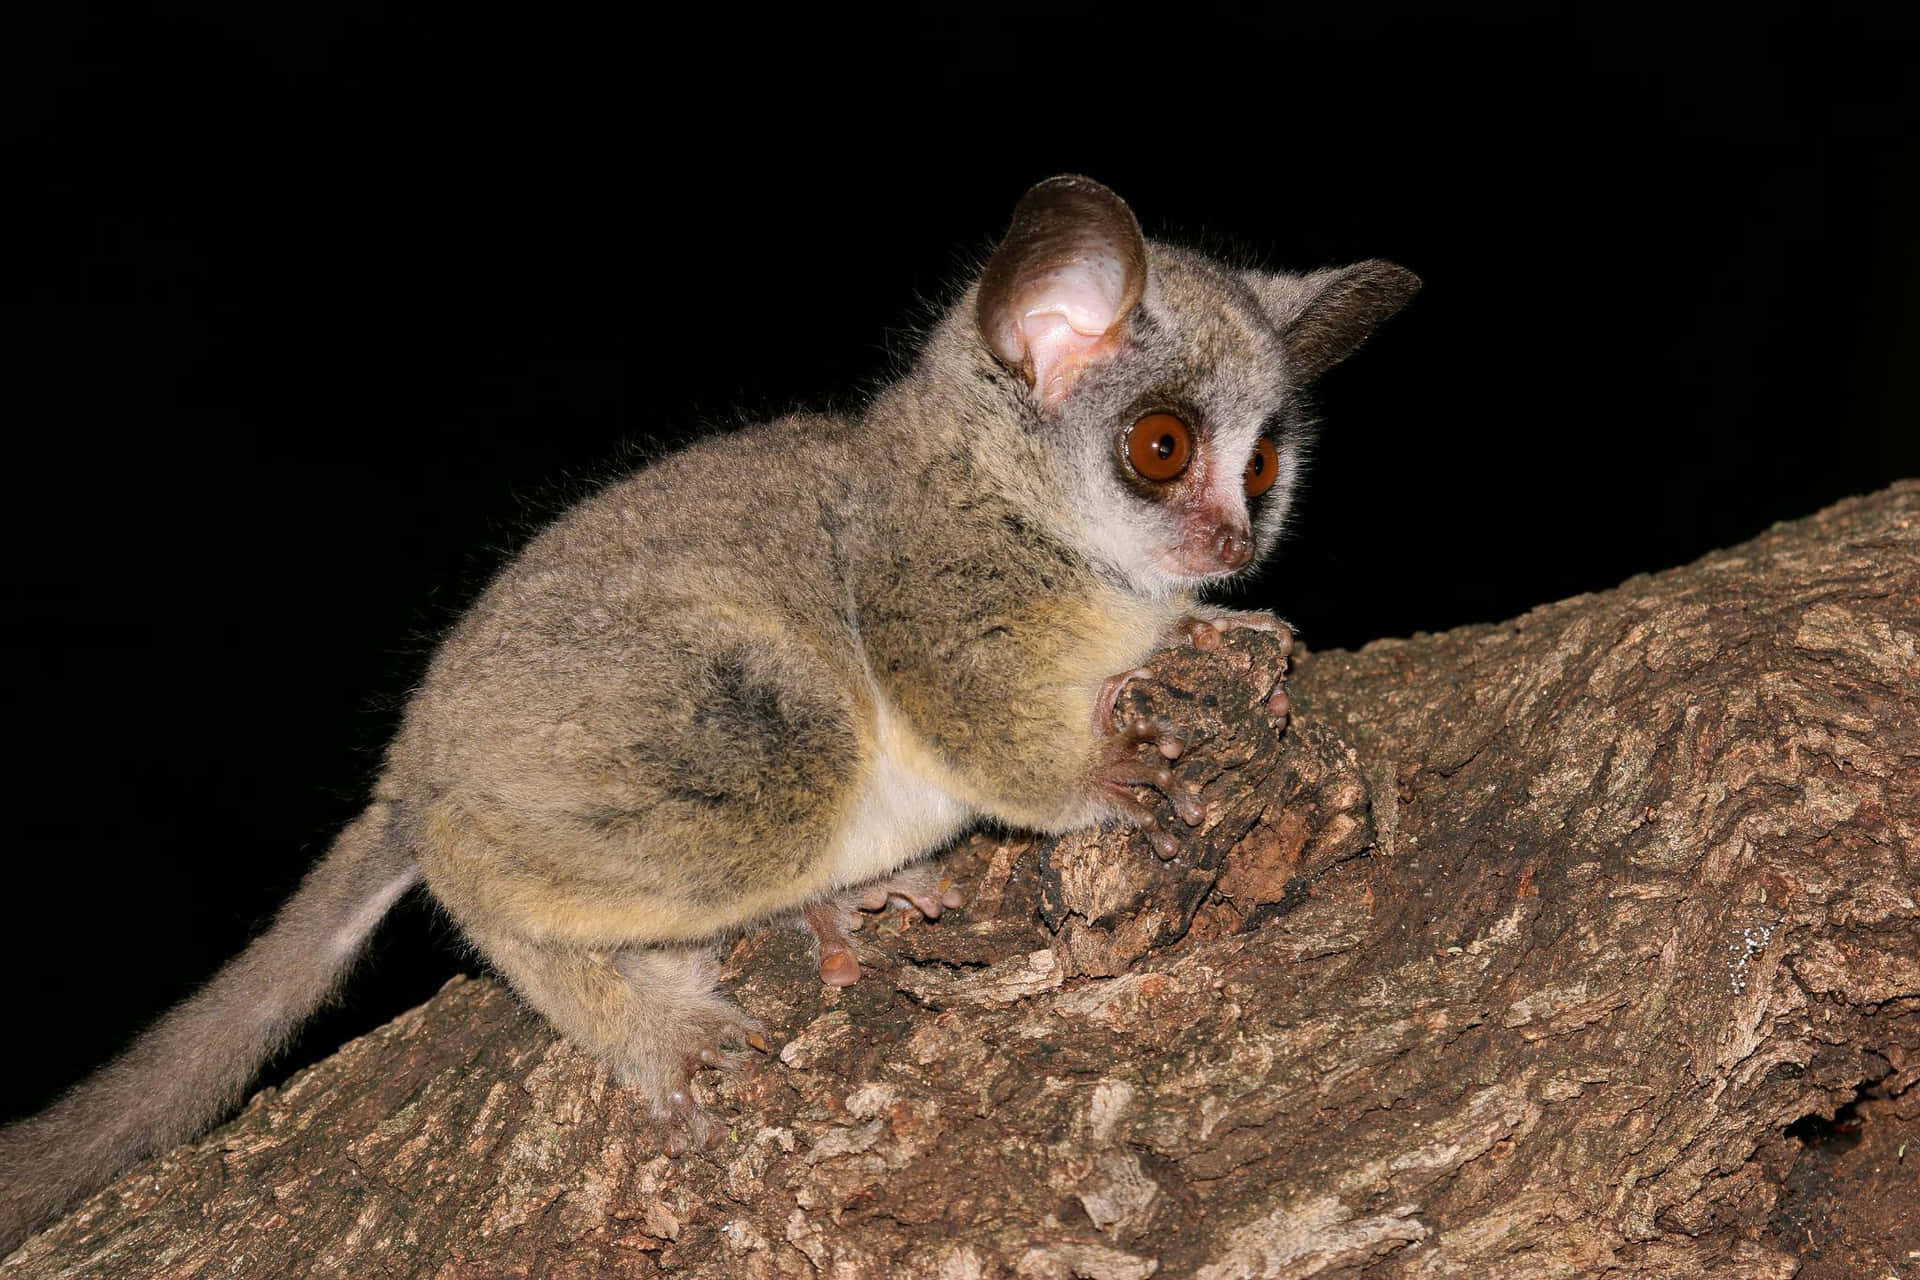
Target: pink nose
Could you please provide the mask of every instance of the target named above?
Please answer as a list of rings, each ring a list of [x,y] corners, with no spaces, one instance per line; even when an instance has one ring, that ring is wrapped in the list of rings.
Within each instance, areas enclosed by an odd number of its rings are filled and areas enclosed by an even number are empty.
[[[1221,529],[1216,536],[1214,550],[1215,557],[1224,569],[1235,570],[1243,567],[1252,560],[1253,548],[1250,534],[1246,529]]]
[[[1238,522],[1225,522],[1204,516],[1187,525],[1175,556],[1182,572],[1203,576],[1240,570],[1251,562],[1254,548],[1250,530]]]

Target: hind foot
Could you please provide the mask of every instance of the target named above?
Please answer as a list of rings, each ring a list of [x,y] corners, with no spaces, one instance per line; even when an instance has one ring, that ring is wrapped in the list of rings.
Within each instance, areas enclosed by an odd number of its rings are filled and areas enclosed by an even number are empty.
[[[737,1073],[752,1064],[748,1049],[767,1054],[771,1048],[761,1024],[734,1009],[728,1014],[695,1022],[681,1029],[681,1043],[673,1047],[677,1064],[653,1082],[653,1114],[667,1123],[666,1152],[672,1158],[707,1148],[723,1126],[695,1097],[692,1088],[693,1074],[704,1068]],[[641,1071],[636,1079],[622,1080],[644,1086],[648,1072]]]
[[[929,868],[913,868],[854,889],[834,899],[812,905],[803,911],[799,925],[813,936],[821,981],[830,986],[847,986],[857,982],[862,972],[849,934],[863,926],[868,914],[894,909],[913,911],[927,919],[938,919],[944,910],[964,907],[964,895]]]
[[[709,1069],[735,1074],[750,1068],[758,1054],[772,1051],[765,1027],[715,991],[713,958],[693,948],[649,947],[619,951],[613,966],[623,980],[626,998],[619,1038],[608,1055],[615,1080],[646,1095],[653,1115],[666,1123],[666,1153],[676,1158],[691,1150],[703,1150],[724,1127],[696,1100],[692,1084],[696,1072]]]

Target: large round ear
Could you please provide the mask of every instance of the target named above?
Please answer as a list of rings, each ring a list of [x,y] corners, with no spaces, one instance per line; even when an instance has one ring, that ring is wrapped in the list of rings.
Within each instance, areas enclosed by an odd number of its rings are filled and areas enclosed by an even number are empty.
[[[1107,187],[1086,177],[1067,175],[1049,179],[1030,189],[1015,208],[1011,227],[989,260],[979,284],[976,319],[981,335],[997,358],[1024,378],[1044,407],[1057,406],[1086,368],[1120,349],[1127,321],[1144,293],[1147,269],[1145,243],[1131,209]]]
[[[1310,382],[1353,353],[1380,324],[1404,307],[1420,289],[1421,281],[1413,273],[1393,263],[1375,259],[1342,268],[1315,271],[1305,276],[1249,272],[1246,278],[1280,330],[1295,378]]]

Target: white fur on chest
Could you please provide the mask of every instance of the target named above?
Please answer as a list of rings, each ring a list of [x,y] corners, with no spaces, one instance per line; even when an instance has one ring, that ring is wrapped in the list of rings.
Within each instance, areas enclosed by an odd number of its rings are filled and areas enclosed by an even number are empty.
[[[963,828],[971,816],[969,809],[926,775],[925,768],[931,757],[881,701],[876,703],[876,756],[868,779],[829,859],[834,885],[847,888],[891,873],[913,860],[942,846]]]

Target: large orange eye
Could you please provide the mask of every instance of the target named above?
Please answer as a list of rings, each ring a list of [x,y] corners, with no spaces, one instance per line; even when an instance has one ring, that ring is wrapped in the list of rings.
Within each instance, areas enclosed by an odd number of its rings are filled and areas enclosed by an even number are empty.
[[[1159,412],[1145,415],[1126,430],[1122,443],[1128,463],[1137,474],[1150,481],[1163,483],[1175,479],[1187,469],[1192,456],[1193,440],[1191,429],[1174,414]]]
[[[1278,465],[1277,449],[1270,439],[1263,437],[1258,440],[1255,451],[1247,464],[1245,475],[1245,493],[1251,497],[1258,497],[1269,490],[1277,477]]]

